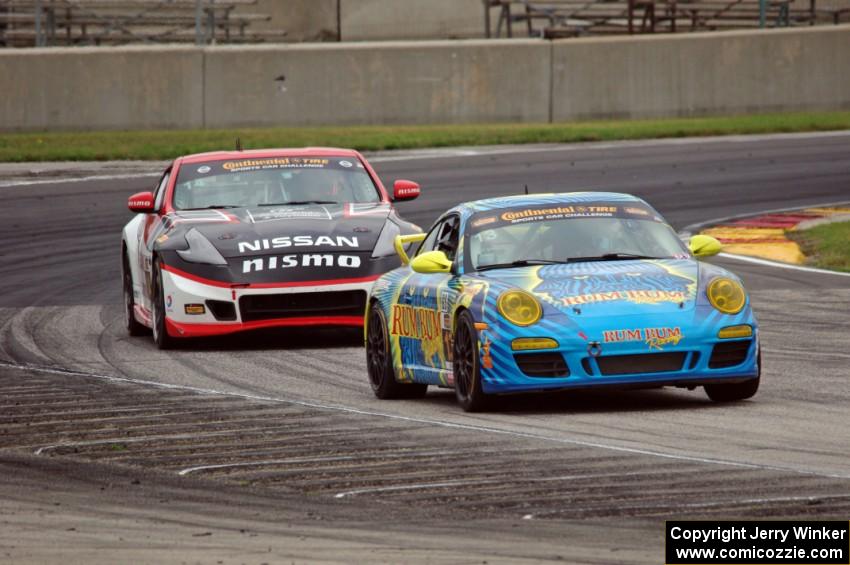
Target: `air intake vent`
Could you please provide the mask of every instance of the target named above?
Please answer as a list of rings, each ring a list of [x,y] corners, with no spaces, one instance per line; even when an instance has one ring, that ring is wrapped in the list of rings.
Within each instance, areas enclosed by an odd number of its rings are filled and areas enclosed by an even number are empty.
[[[649,373],[672,372],[681,370],[686,356],[686,352],[676,352],[672,353],[665,353],[643,354],[612,356],[602,356],[595,359],[602,375],[616,375]]]
[[[247,295],[240,298],[239,303],[243,321],[247,321],[302,317],[327,316],[364,316],[367,294],[362,290],[348,291],[301,293],[272,294],[266,295]]]
[[[570,373],[562,354],[555,352],[539,353],[517,354],[514,355],[515,360],[521,371],[528,376],[535,377],[562,377],[569,376]]]
[[[231,302],[215,300],[207,300],[206,305],[209,311],[212,313],[216,320],[223,321],[232,321],[236,320],[236,313],[235,304]]]
[[[753,340],[742,340],[740,341],[732,341],[719,343],[714,346],[709,362],[709,368],[714,369],[731,367],[742,364],[746,359]]]

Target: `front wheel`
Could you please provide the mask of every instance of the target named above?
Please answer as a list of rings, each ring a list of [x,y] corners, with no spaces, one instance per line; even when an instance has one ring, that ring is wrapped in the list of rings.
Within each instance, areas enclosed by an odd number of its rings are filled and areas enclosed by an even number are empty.
[[[153,267],[152,304],[152,321],[153,337],[156,344],[159,349],[168,349],[174,346],[175,340],[168,333],[166,327],[166,315],[162,275],[161,261],[157,258],[154,263]]]
[[[483,391],[481,379],[478,346],[478,337],[472,315],[467,311],[462,311],[458,316],[455,332],[453,348],[453,367],[456,398],[461,407],[468,412],[475,412],[484,410],[488,407],[490,399]]]
[[[125,328],[130,336],[139,336],[143,335],[148,331],[146,327],[137,321],[135,317],[135,308],[133,282],[129,262],[125,252],[122,256],[122,272],[123,286],[124,306]]]
[[[757,357],[757,362],[759,370],[759,375],[755,378],[741,383],[715,384],[705,385],[704,388],[707,395],[712,401],[719,402],[731,402],[743,400],[753,397],[756,393],[760,385],[761,365],[761,351],[759,350]]]
[[[375,304],[371,306],[368,324],[366,349],[367,359],[367,369],[371,387],[376,397],[381,399],[416,398],[424,396],[427,391],[427,385],[416,383],[399,383],[395,377],[385,315],[379,305]]]

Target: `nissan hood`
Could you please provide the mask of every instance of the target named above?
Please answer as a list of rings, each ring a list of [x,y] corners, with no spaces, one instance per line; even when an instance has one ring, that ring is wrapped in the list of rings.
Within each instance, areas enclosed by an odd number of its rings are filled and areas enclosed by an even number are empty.
[[[208,239],[225,258],[269,255],[285,253],[333,252],[367,252],[374,248],[390,212],[390,206],[385,203],[371,204],[351,204],[275,206],[203,211],[202,217],[191,211],[173,213],[175,223],[187,223]]]

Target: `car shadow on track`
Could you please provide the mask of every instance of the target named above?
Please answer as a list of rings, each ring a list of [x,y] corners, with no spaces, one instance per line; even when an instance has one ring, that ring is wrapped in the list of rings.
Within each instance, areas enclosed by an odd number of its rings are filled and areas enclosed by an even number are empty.
[[[623,390],[586,390],[564,391],[507,395],[493,397],[487,412],[500,414],[529,415],[557,414],[562,415],[607,412],[626,413],[630,412],[669,411],[720,408],[724,406],[710,401],[701,389],[687,391],[682,389],[664,388],[665,389]],[[425,399],[415,402],[426,402],[438,406],[450,407],[456,404],[454,392],[443,389],[436,389],[429,392]],[[749,402],[736,403],[737,406],[743,406]]]

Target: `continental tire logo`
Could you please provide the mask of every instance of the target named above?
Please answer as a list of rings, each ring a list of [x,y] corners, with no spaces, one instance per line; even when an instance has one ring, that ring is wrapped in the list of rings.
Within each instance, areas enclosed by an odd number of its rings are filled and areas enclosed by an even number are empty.
[[[575,213],[575,209],[570,206],[568,207],[562,207],[543,209],[531,209],[519,211],[504,212],[501,216],[502,221],[512,221],[525,218],[550,215],[567,214]]]

